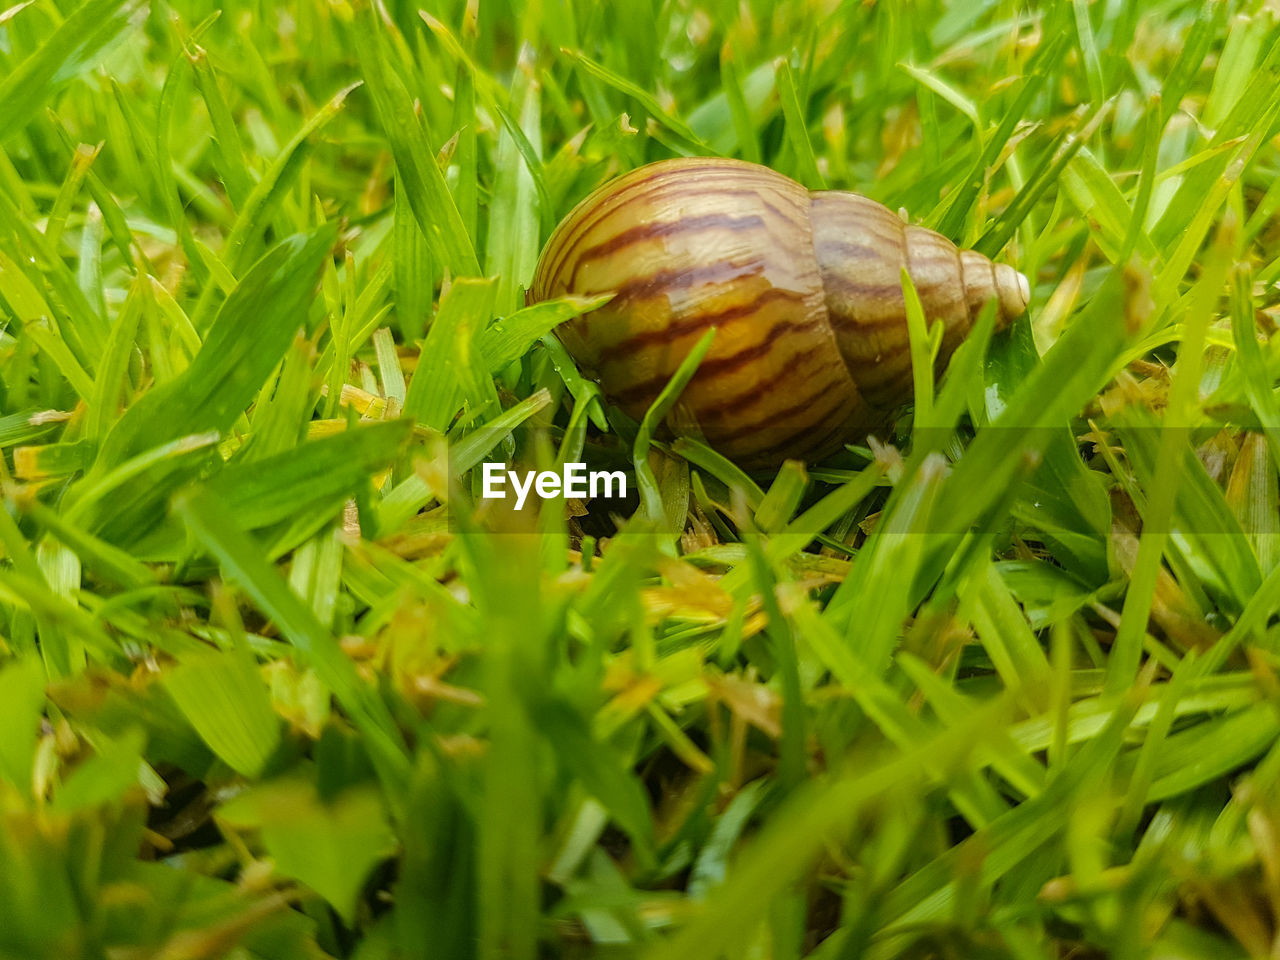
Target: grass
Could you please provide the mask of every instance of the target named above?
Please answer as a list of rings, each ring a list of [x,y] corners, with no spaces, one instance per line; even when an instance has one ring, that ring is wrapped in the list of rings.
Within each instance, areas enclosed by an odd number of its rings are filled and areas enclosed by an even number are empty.
[[[1280,24],[1265,2],[645,3],[230,4],[34,0],[0,13],[0,959],[770,957],[1237,958],[1275,955],[1280,938],[1280,335]],[[616,172],[678,153],[758,159],[812,187],[857,189],[1030,276],[1030,317],[993,337],[988,317],[935,384],[925,316],[913,315],[916,402],[887,437],[817,464],[748,476],[696,440],[660,431],[680,377],[641,424],[626,421],[574,367],[552,330],[592,302],[523,303],[541,242],[573,203]],[[534,517],[476,508],[481,462],[513,458],[547,467],[578,459],[629,472],[635,515],[551,501]]]

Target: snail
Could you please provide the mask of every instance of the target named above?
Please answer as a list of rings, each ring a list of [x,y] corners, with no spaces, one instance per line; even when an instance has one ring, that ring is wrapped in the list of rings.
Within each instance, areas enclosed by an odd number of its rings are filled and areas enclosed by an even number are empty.
[[[731,159],[681,158],[647,164],[605,184],[577,205],[554,230],[541,253],[530,290],[531,303],[566,295],[614,294],[606,304],[556,328],[567,350],[625,413],[640,418],[705,331],[716,327],[713,343],[680,398],[709,444],[744,467],[774,466],[786,458],[817,460],[884,425],[911,394],[912,372],[900,267],[906,266],[923,304],[927,321],[944,323],[939,365],[947,361],[989,299],[998,301],[997,329],[1025,312],[1030,292],[1025,276],[974,251],[961,250],[939,233],[908,224],[883,205],[851,191],[812,191],[767,167]]]

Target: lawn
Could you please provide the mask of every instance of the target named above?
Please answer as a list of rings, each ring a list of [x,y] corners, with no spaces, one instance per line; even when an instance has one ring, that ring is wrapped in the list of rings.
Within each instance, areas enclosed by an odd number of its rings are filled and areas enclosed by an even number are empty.
[[[231,2],[26,0],[0,16],[0,960],[711,958],[1249,958],[1280,952],[1280,15],[1272,2],[1103,1],[509,0]],[[812,189],[856,190],[1029,278],[1030,312],[997,334],[988,310],[942,374],[933,376],[934,318],[910,309],[911,396],[888,426],[820,462],[746,471],[701,441],[679,398],[697,351],[638,422],[615,407],[554,333],[600,300],[525,301],[543,243],[575,203],[618,173],[673,156],[726,156],[762,163]],[[485,462],[552,470],[575,461],[626,474],[626,500],[531,499],[522,511],[482,497]]]

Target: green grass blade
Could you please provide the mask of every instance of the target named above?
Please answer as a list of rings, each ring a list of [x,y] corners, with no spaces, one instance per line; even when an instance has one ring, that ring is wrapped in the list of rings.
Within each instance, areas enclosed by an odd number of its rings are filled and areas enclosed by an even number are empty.
[[[6,139],[19,132],[38,113],[57,83],[82,70],[117,38],[141,4],[136,0],[88,0],[71,13],[35,51],[0,81],[0,139]]]
[[[390,789],[402,783],[409,770],[403,744],[385,705],[357,674],[354,667],[331,634],[322,627],[312,612],[262,557],[259,548],[239,526],[223,501],[210,491],[199,491],[179,497],[173,507],[186,523],[199,544],[217,559],[225,574],[249,594],[307,660],[367,741],[370,758]]]

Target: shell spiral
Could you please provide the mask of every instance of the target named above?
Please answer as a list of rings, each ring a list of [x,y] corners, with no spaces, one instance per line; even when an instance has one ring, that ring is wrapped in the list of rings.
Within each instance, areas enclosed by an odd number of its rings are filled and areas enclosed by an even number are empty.
[[[1024,312],[1028,297],[1026,280],[1016,271],[972,251],[961,251],[939,233],[906,224],[884,206],[854,193],[809,190],[766,167],[735,160],[690,158],[655,162],[611,181],[583,200],[557,227],[542,251],[529,295],[534,302],[569,294],[614,294],[608,304],[559,326],[557,333],[573,357],[598,380],[606,394],[631,416],[641,417],[699,338],[712,326],[718,333],[681,399],[712,447],[745,466],[771,465],[787,457],[815,460],[881,426],[910,395],[910,354],[900,268],[907,267],[930,320],[945,324],[940,363],[945,363],[988,300],[997,299],[999,326]]]

